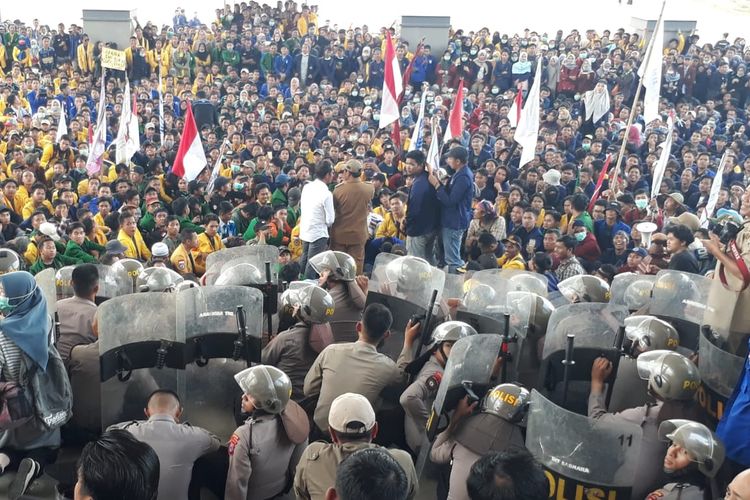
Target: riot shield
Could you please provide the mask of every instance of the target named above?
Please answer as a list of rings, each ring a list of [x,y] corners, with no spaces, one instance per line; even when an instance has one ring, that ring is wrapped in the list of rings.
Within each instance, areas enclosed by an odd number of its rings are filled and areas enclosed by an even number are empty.
[[[464,294],[464,287],[467,274],[445,274],[445,281],[443,290],[441,294],[444,300],[451,299],[461,299]]]
[[[500,335],[492,334],[473,335],[459,339],[452,347],[435,399],[426,429],[430,439],[434,438],[438,429],[440,417],[455,408],[459,400],[468,395],[472,399],[477,401],[481,399],[490,387],[493,368],[500,353],[502,339]]]
[[[271,281],[273,284],[278,282],[276,265],[278,262],[279,251],[277,247],[269,245],[247,245],[220,250],[209,254],[206,260],[206,268],[205,281],[206,285],[213,285],[223,269],[231,262],[231,266],[241,263],[249,263],[254,265],[261,273],[264,279],[266,278],[266,263],[270,263]]]
[[[639,425],[619,419],[612,421],[591,419],[568,411],[556,405],[533,389],[528,418],[526,437],[526,447],[543,466],[550,485],[550,498],[596,498],[612,500],[629,500],[639,457],[643,432]]]
[[[615,344],[617,333],[629,311],[623,306],[595,303],[568,304],[553,311],[549,320],[543,349],[539,383],[544,394],[557,404],[582,414],[586,414],[592,364],[596,358],[603,356],[616,364],[620,355],[619,349]],[[573,351],[568,353],[569,335],[573,336]]]
[[[643,275],[632,273],[620,273],[614,277],[610,290],[610,303],[617,305],[625,305],[630,311],[635,311],[648,304],[651,298],[652,291],[656,276],[652,275]]]
[[[35,275],[35,280],[46,299],[47,305],[47,311],[50,316],[54,316],[57,310],[57,305],[56,270],[51,268],[43,270]]]
[[[57,300],[73,297],[74,295],[72,284],[72,272],[75,266],[66,266],[57,270],[55,276],[55,281]]]
[[[242,394],[233,378],[235,374],[254,363],[260,363],[263,295],[258,289],[239,286],[210,286],[187,289],[176,294],[177,337],[185,339],[186,351],[184,414],[187,421],[207,429],[223,439],[228,439],[236,427],[233,408],[238,406]]]
[[[592,275],[577,275],[561,281],[558,285],[559,292],[566,298],[569,303],[605,303],[609,301],[610,293],[608,284],[602,279]]]
[[[666,320],[673,324],[680,335],[680,345],[693,351],[697,349],[700,326],[703,322],[704,315],[707,311],[707,300],[712,280],[697,274],[668,270],[662,270],[656,275],[649,312],[658,317]]]
[[[439,300],[445,281],[445,272],[433,267],[422,259],[409,256],[394,259],[376,259],[373,276],[377,276],[375,287],[370,283],[365,307],[373,303],[381,303],[391,311],[393,318],[390,337],[378,349],[395,361],[401,352],[403,345],[405,327],[413,316],[423,321],[427,316],[434,292],[437,292],[435,305]],[[433,319],[422,332],[430,332],[434,324],[437,309],[434,305],[431,315]]]
[[[724,412],[726,404],[732,394],[743,369],[744,358],[735,355],[725,351],[714,344],[708,337],[710,332],[706,331],[699,335],[699,366],[702,382],[698,392],[698,402],[705,411],[712,423],[717,424]]]
[[[117,270],[118,273],[125,272],[131,281],[129,293],[138,293],[139,291],[136,285],[138,277],[144,268],[143,264],[139,261],[135,259],[121,259],[112,264],[112,268]]]
[[[506,308],[509,314],[509,337],[514,340],[510,345],[510,357],[506,357],[506,362],[509,366],[507,381],[517,381],[526,387],[531,388],[537,385],[539,378],[539,371],[541,363],[538,350],[538,343],[545,334],[547,330],[549,319],[554,309],[551,303],[545,298],[534,293],[521,291],[512,291],[507,294]]]
[[[146,399],[156,388],[173,389],[184,402],[181,372],[184,367],[184,338],[178,336],[176,325],[176,293],[141,293],[116,297],[103,303],[98,309],[102,418],[103,428],[115,423],[143,418],[143,410]]]
[[[123,267],[116,267],[98,264],[95,266],[99,274],[99,289],[97,293],[96,300],[98,304],[111,298],[132,293],[132,280]],[[72,282],[72,273],[76,266],[66,266],[56,271],[55,280],[58,300],[73,297],[74,293]]]
[[[545,277],[537,273],[519,270],[500,270],[499,276],[509,281],[509,291],[523,291],[533,293],[541,297],[547,297],[548,291],[548,283]]]
[[[470,279],[465,282],[464,288],[465,292],[456,314],[456,319],[465,322],[470,325],[479,333],[504,333],[506,320],[504,315],[508,314],[507,303],[507,295],[511,284],[507,279],[500,276],[498,270],[483,270],[474,273]]]

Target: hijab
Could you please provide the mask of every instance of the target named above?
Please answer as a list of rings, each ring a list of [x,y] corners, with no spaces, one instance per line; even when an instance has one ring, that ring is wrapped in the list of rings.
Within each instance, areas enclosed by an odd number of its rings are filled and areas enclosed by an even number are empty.
[[[594,89],[586,92],[583,97],[586,113],[586,120],[593,119],[594,123],[598,122],[603,116],[609,112],[610,108],[610,100],[606,82],[602,80],[598,82]]]
[[[11,340],[30,358],[44,370],[46,370],[48,359],[49,333],[51,326],[51,322],[47,312],[47,302],[41,290],[37,285],[32,275],[24,271],[10,273],[0,276],[0,282],[12,308],[5,318],[0,321],[0,331]]]

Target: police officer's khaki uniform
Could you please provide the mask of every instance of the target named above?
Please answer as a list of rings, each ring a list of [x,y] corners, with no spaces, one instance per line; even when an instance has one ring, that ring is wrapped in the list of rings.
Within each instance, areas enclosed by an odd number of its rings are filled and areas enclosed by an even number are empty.
[[[447,430],[437,436],[430,452],[430,459],[437,464],[451,464],[450,480],[449,489],[447,500],[469,500],[468,492],[466,486],[466,481],[468,477],[472,466],[482,456],[473,452],[456,441],[450,436]]]
[[[361,318],[361,314],[365,307],[366,295],[355,281],[350,282],[338,282],[333,286],[327,289],[334,301],[335,305],[334,314],[329,320],[335,343],[349,342],[353,342],[357,340],[356,324]]]
[[[110,427],[123,429],[129,432],[137,439],[151,446],[157,454],[160,464],[160,474],[158,500],[183,500],[187,498],[194,462],[203,455],[217,450],[220,445],[219,439],[204,429],[197,427],[193,427],[186,423],[177,423],[172,416],[163,414],[152,415],[147,421],[139,421],[117,424]]]
[[[57,308],[59,323],[59,331],[60,335],[56,343],[56,347],[62,359],[67,364],[72,348],[80,344],[88,344],[93,342],[97,339],[94,335],[92,326],[97,309],[97,305],[89,300],[75,296],[57,302]]]
[[[593,419],[608,422],[626,421],[640,425],[643,431],[640,451],[631,498],[636,499],[644,498],[667,481],[667,477],[663,470],[663,460],[668,448],[668,443],[660,440],[658,436],[658,415],[663,403],[659,402],[653,405],[647,405],[629,409],[613,414],[606,411],[605,394],[590,394],[588,404],[588,416]]]
[[[279,416],[265,414],[250,418],[234,432],[228,444],[229,464],[225,493],[225,500],[263,500],[272,498],[284,492],[291,484],[295,469],[307,444],[306,440],[300,444],[295,444],[289,439]]]
[[[310,327],[302,323],[298,323],[286,331],[280,333],[269,342],[261,353],[261,364],[275,366],[284,372],[291,380],[293,389],[292,396],[293,401],[299,401],[304,398],[303,389],[304,381],[307,374],[317,357],[317,353],[309,346],[309,333]]]
[[[336,344],[327,346],[317,358],[305,378],[304,385],[304,394],[309,397],[319,394],[319,399],[314,414],[314,421],[323,432],[328,430],[328,416],[331,404],[336,397],[348,392],[360,394],[367,398],[377,410],[381,392],[385,387],[406,382],[405,368],[413,359],[413,351],[403,348],[396,363],[385,355],[378,352],[374,346],[361,341],[352,343]]]
[[[78,345],[72,348],[68,364],[68,370],[73,398],[73,414],[68,424],[77,429],[91,432],[98,435],[101,431],[101,417],[102,413],[101,402],[100,373],[100,358],[98,341],[88,344]]]
[[[703,491],[697,486],[691,484],[679,483],[670,483],[651,493],[645,500],[703,500],[704,496]]]
[[[416,452],[426,436],[425,429],[444,369],[434,356],[431,356],[422,368],[416,378],[401,395],[400,402],[405,411],[405,426],[406,440],[411,450]]]
[[[336,473],[339,464],[350,455],[361,449],[378,447],[378,445],[364,441],[338,444],[328,443],[318,441],[310,444],[304,452],[298,466],[294,479],[294,491],[298,499],[313,500],[324,500],[327,489],[335,485]],[[406,451],[395,449],[387,450],[405,471],[409,485],[408,499],[415,498],[418,490],[418,478],[410,455]]]

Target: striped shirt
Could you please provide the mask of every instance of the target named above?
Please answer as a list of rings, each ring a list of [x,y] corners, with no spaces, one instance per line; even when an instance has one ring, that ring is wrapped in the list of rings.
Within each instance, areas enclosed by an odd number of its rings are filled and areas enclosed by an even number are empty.
[[[22,352],[18,345],[0,331],[0,372],[7,382],[8,381],[19,382],[21,361],[22,357]]]

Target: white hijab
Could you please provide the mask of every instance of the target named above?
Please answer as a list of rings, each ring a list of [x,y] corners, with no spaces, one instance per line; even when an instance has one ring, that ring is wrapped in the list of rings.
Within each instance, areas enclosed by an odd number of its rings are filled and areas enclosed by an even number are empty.
[[[610,108],[610,96],[606,84],[602,82],[596,84],[594,89],[586,92],[583,97],[586,111],[586,120],[590,120],[593,115],[593,122],[595,123],[599,121],[603,116],[609,112]]]

